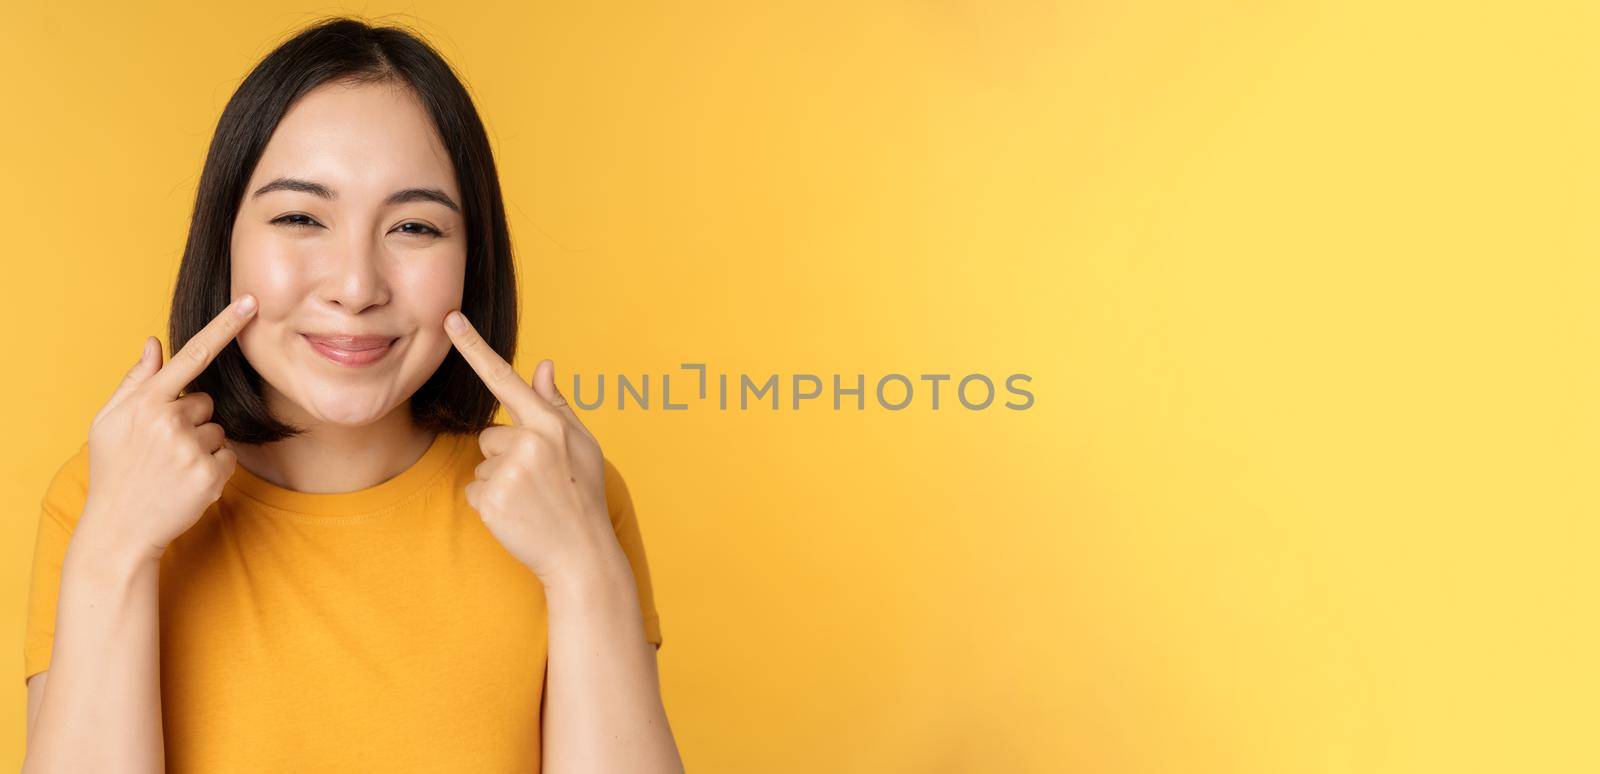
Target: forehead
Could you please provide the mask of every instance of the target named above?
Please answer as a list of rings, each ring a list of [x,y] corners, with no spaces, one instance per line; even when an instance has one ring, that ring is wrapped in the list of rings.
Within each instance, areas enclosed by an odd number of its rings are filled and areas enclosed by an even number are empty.
[[[409,87],[390,83],[353,84],[329,82],[315,88],[294,103],[274,131],[251,177],[251,187],[282,176],[303,178],[326,184],[338,193],[341,201],[378,200],[403,187],[437,187],[459,200],[452,164],[424,107]]]

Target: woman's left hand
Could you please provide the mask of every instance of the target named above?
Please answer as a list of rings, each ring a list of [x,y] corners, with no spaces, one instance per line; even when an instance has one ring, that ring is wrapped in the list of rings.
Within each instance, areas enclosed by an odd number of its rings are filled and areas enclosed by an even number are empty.
[[[536,367],[531,387],[479,334],[463,314],[451,312],[444,326],[454,345],[512,416],[513,425],[489,427],[478,436],[485,459],[475,470],[476,480],[466,486],[466,498],[501,544],[548,585],[595,572],[620,553],[605,498],[602,450],[554,385],[552,360],[542,360]]]

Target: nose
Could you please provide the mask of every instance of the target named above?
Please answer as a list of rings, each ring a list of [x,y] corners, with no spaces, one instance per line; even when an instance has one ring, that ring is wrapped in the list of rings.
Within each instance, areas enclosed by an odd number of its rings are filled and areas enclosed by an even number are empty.
[[[320,292],[325,302],[341,307],[350,314],[358,314],[371,307],[388,303],[391,291],[385,272],[386,259],[380,243],[356,234],[337,253],[328,256],[328,271],[322,283]]]

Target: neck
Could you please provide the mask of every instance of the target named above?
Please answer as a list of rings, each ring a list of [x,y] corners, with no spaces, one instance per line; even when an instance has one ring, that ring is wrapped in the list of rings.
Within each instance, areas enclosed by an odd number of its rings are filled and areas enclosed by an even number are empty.
[[[432,444],[435,435],[415,427],[408,402],[404,401],[387,415],[374,422],[357,426],[340,425],[315,421],[268,386],[264,386],[273,414],[305,429],[304,433],[268,445],[229,443],[236,453],[239,465],[259,477],[280,487],[305,493],[344,493],[369,488],[395,477],[418,461]]]

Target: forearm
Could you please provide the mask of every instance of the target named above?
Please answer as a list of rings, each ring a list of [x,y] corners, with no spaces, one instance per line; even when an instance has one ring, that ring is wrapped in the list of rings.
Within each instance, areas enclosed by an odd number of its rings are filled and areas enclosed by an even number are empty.
[[[159,558],[124,550],[96,529],[96,520],[85,512],[63,561],[51,661],[35,727],[29,734],[23,774],[88,771],[163,772],[164,768],[159,675]]]
[[[588,572],[567,582],[546,586],[548,617],[548,667],[543,724],[543,770],[549,774],[574,774],[580,772],[683,772],[682,766],[662,702],[653,646],[645,640],[641,611],[631,569],[620,547],[606,549]]]

